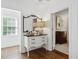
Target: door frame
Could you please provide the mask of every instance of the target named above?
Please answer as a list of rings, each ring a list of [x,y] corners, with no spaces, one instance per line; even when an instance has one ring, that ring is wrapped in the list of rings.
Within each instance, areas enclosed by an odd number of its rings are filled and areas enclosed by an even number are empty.
[[[56,26],[55,28],[56,24],[55,20],[56,22],[55,18],[56,20],[55,14],[58,12],[62,11],[66,9],[68,10],[68,18],[69,16],[69,8],[65,8],[60,10],[59,10],[53,13],[51,13],[52,26],[52,31],[53,33],[52,34],[53,38],[52,36],[53,46],[52,44],[53,48],[52,46],[53,51],[55,48],[55,37],[56,33],[55,35]],[[69,39],[69,17],[67,23],[68,24],[67,27],[67,41],[68,39],[69,41],[68,42],[69,47],[68,48],[69,52],[70,51],[70,47],[69,42],[70,41]],[[71,52],[67,53],[70,54],[70,53]],[[53,16],[53,17],[52,18],[52,16]]]

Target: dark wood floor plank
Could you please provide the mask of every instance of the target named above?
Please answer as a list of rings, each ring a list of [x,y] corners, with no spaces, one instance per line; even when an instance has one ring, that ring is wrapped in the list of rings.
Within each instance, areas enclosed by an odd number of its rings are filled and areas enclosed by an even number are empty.
[[[57,51],[52,51],[50,52],[46,50],[43,48],[38,49],[31,51],[30,50],[30,54],[29,58],[27,57],[27,53],[20,54],[18,50],[18,47],[12,47],[10,48],[2,49],[1,59],[64,59],[68,59],[68,56],[63,54],[57,53]]]

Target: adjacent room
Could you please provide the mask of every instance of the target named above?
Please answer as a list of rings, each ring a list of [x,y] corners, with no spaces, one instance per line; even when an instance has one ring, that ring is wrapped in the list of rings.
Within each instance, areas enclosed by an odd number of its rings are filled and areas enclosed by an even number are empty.
[[[65,0],[2,0],[1,3],[1,28],[2,32],[1,39],[1,59],[77,59],[77,38],[74,41],[74,35],[77,33],[75,29],[76,29],[77,13],[77,0],[71,0],[73,1]],[[74,25],[74,26],[72,25],[73,23]],[[76,21],[73,20],[75,19]],[[74,42],[75,44],[72,43]],[[76,37],[78,36],[75,36]]]

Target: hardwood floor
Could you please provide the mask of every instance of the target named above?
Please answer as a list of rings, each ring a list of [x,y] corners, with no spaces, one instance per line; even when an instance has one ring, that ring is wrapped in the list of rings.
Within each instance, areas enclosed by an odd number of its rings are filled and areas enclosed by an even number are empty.
[[[27,53],[21,54],[20,54],[18,49],[20,48],[17,47],[13,47],[9,48],[6,48],[1,50],[2,54],[1,52],[1,59],[68,59],[68,56],[63,54],[57,53],[57,51],[53,51],[49,52],[42,48],[31,51],[30,52],[29,58],[27,57]]]

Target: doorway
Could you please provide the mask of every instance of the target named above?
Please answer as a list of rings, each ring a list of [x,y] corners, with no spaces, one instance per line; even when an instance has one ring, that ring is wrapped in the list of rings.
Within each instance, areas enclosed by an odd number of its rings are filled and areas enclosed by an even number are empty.
[[[68,19],[69,21],[68,16],[68,9],[63,9],[63,10],[56,12],[52,14],[53,18],[53,26],[52,24],[53,28],[53,49],[57,51],[66,55],[69,55],[69,45],[68,32]]]

